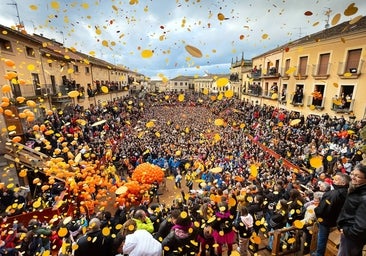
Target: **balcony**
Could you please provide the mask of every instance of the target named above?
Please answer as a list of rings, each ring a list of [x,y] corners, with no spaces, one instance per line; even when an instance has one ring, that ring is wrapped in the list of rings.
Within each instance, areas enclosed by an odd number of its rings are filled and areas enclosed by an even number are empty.
[[[316,99],[311,95],[307,97],[307,106],[311,108],[311,110],[313,106],[313,109],[322,110],[324,109],[325,97],[323,97],[320,99]]]
[[[296,73],[293,74],[295,75],[293,75],[296,80],[303,80],[307,79],[308,75],[308,70],[309,70],[308,66],[301,66],[296,68]]]
[[[273,68],[270,68],[266,74],[262,74],[261,77],[262,78],[278,78],[282,76],[280,75],[282,74],[278,73],[278,69],[275,67],[271,67]]]
[[[356,64],[352,65],[348,63],[340,62],[338,66],[338,71],[337,73],[340,78],[345,79],[354,79],[358,78],[361,74],[362,67],[364,62],[364,60],[360,60],[358,64]]]
[[[298,106],[302,107],[304,104],[303,96],[299,97],[301,96],[296,96],[295,94],[291,94],[290,97],[290,101],[293,106]]]
[[[260,69],[253,69],[250,73],[250,77],[248,74],[247,78],[251,78],[255,80],[259,80],[260,79],[262,74],[262,70]]]
[[[313,65],[312,77],[316,80],[323,80],[328,79],[329,75],[330,65],[332,64],[328,63],[326,67],[325,66],[317,65]]]
[[[334,98],[336,97],[332,98],[332,105],[331,110],[337,113],[349,113],[353,112],[354,104],[355,99],[343,100],[339,98]]]

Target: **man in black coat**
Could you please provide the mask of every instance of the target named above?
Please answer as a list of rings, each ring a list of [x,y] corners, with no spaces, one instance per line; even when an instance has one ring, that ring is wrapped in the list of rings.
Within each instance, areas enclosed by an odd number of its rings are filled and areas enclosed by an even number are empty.
[[[316,251],[311,256],[324,256],[328,239],[331,228],[336,227],[337,223],[336,222],[338,217],[346,198],[350,178],[346,174],[339,172],[333,178],[333,189],[325,193],[320,201],[319,205],[314,209],[317,219],[319,223],[319,228],[317,240],[317,247]]]
[[[113,241],[111,237],[103,235],[101,229],[101,221],[97,218],[92,218],[89,223],[89,231],[84,235],[80,237],[77,241],[77,248],[75,251],[74,256],[102,256],[100,255],[108,256],[112,256],[112,247]]]
[[[340,247],[338,253],[339,256],[361,256],[363,247],[366,243],[366,165],[362,164],[357,164],[351,174],[351,182],[349,192],[337,222],[339,230],[341,231]]]

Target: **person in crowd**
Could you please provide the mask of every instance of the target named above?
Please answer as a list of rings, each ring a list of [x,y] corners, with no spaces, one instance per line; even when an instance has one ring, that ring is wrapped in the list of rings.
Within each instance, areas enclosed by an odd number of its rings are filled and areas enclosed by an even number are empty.
[[[254,221],[253,217],[249,212],[247,208],[248,207],[243,206],[238,210],[240,211],[239,215],[239,219],[238,223],[235,227],[238,233],[239,237],[239,246],[240,256],[246,256],[251,254],[248,251],[249,242],[249,238],[251,237],[254,230],[253,229]]]
[[[103,235],[101,229],[101,221],[97,218],[92,218],[89,223],[89,230],[82,236],[78,238],[77,242],[77,247],[74,252],[74,256],[98,256],[103,255],[108,256],[112,256],[112,246],[113,240],[109,237]]]
[[[277,204],[278,205],[271,204],[269,205],[269,209],[271,213],[270,218],[268,223],[269,227],[269,231],[274,231],[274,230],[283,228],[287,225],[289,209],[288,206],[288,201],[284,199],[280,199]],[[271,235],[268,242],[267,249],[271,251],[272,251],[273,237],[273,235]]]
[[[142,256],[140,255],[149,256],[162,256],[162,248],[161,243],[154,239],[151,233],[144,229],[138,229],[136,221],[133,219],[129,219],[124,223],[122,230],[122,234],[125,238],[125,241],[123,243],[123,249],[122,247],[123,254],[126,254],[130,256]]]
[[[332,228],[336,227],[336,222],[346,198],[349,182],[349,176],[343,173],[339,172],[333,177],[333,190],[324,193],[320,201],[318,206],[314,209],[316,214],[317,219],[319,223],[319,228],[317,242],[317,247],[316,251],[312,253],[312,256],[323,256],[325,253],[326,247],[328,240],[329,234]]]
[[[185,177],[186,186],[187,186],[189,191],[193,189],[194,173],[193,174],[191,170],[187,170],[187,174],[186,172]]]
[[[181,188],[182,175],[181,174],[179,168],[176,172],[175,179],[175,185],[177,188]]]
[[[366,243],[366,169],[366,165],[362,163],[358,163],[354,168],[350,175],[351,179],[349,192],[346,199],[337,221],[337,226],[341,233],[340,246],[338,252],[338,256],[346,256],[350,255],[355,256],[361,256],[363,248]]]
[[[310,251],[310,247],[313,235],[311,231],[313,226],[316,221],[316,215],[314,209],[318,206],[321,199],[324,193],[325,192],[318,191],[314,193],[313,198],[312,200],[306,203],[305,202],[304,208],[305,206],[305,211],[303,219],[300,221],[303,223],[304,227],[303,229],[305,233],[306,237],[306,242],[304,245],[304,254],[308,254]]]
[[[25,240],[26,246],[26,254],[30,255],[34,255],[38,253],[40,254],[47,250],[50,250],[51,246],[50,239],[52,232],[49,228],[42,226],[42,223],[37,219],[31,219],[28,224],[27,228],[28,232]]]
[[[212,225],[209,221],[212,217],[214,213],[212,208],[210,204],[206,202],[202,204],[199,210],[199,215],[198,220],[200,224],[200,228],[198,234],[197,240],[199,241],[200,245],[200,255],[207,255],[207,251],[208,252],[210,256],[214,256],[215,254],[214,241]]]
[[[233,245],[235,241],[236,237],[236,233],[233,229],[232,223],[233,217],[228,206],[227,202],[223,201],[225,202],[221,202],[217,205],[217,209],[215,213],[215,220],[212,225],[213,229],[213,236],[215,240],[215,244],[217,244],[217,254],[222,256],[223,245],[227,244],[227,252],[229,256],[233,249]]]
[[[163,239],[162,243],[162,247],[164,251],[164,256],[175,256],[192,255],[196,254],[199,250],[198,243],[195,242],[197,237],[197,230],[194,226],[191,218],[186,211],[182,211],[176,221],[176,224],[172,228],[168,236]]]
[[[154,234],[154,238],[161,242],[170,232],[172,228],[176,223],[176,221],[178,218],[181,212],[181,210],[179,209],[172,209],[169,216],[163,220],[159,226],[159,227],[158,231]]]
[[[139,209],[134,212],[133,218],[136,223],[137,227],[138,230],[143,229],[144,229],[150,233],[153,233],[154,229],[154,225],[153,223],[147,215],[145,211],[143,209]]]

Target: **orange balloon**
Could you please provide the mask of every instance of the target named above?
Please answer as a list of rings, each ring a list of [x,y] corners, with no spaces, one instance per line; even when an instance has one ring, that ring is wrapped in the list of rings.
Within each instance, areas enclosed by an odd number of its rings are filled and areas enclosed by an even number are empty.
[[[6,65],[6,66],[11,67],[15,66],[15,62],[14,61],[9,59],[5,59],[4,61]]]
[[[7,79],[10,80],[11,80],[17,77],[17,73],[15,72],[9,71],[11,72],[7,72],[6,75]]]
[[[12,140],[13,143],[18,143],[23,139],[19,136],[15,136],[17,137],[13,137]]]
[[[34,131],[39,131],[40,128],[39,125],[34,125],[33,128]]]
[[[3,85],[2,88],[2,92],[5,93],[10,93],[11,91],[11,86],[7,84],[5,85]]]
[[[46,130],[46,126],[43,124],[41,124],[39,128],[40,131],[43,132]]]
[[[27,117],[28,116],[24,113],[22,111],[20,114],[19,112],[19,116],[18,114],[19,118],[23,118],[22,119]]]
[[[18,103],[23,103],[25,101],[25,97],[20,96],[16,98],[16,99]]]
[[[28,122],[33,122],[35,120],[34,116],[28,116],[27,119]]]
[[[5,108],[9,106],[11,104],[8,102],[3,101],[0,105],[2,108]]]
[[[4,114],[8,116],[12,116],[13,114],[13,112],[11,110],[7,109],[4,111]]]

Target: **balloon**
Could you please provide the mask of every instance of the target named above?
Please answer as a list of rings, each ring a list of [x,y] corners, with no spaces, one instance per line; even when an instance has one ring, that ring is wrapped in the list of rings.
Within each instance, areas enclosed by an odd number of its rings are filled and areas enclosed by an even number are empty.
[[[7,84],[5,85],[3,85],[2,88],[2,92],[5,93],[10,93],[11,91],[11,86]]]

